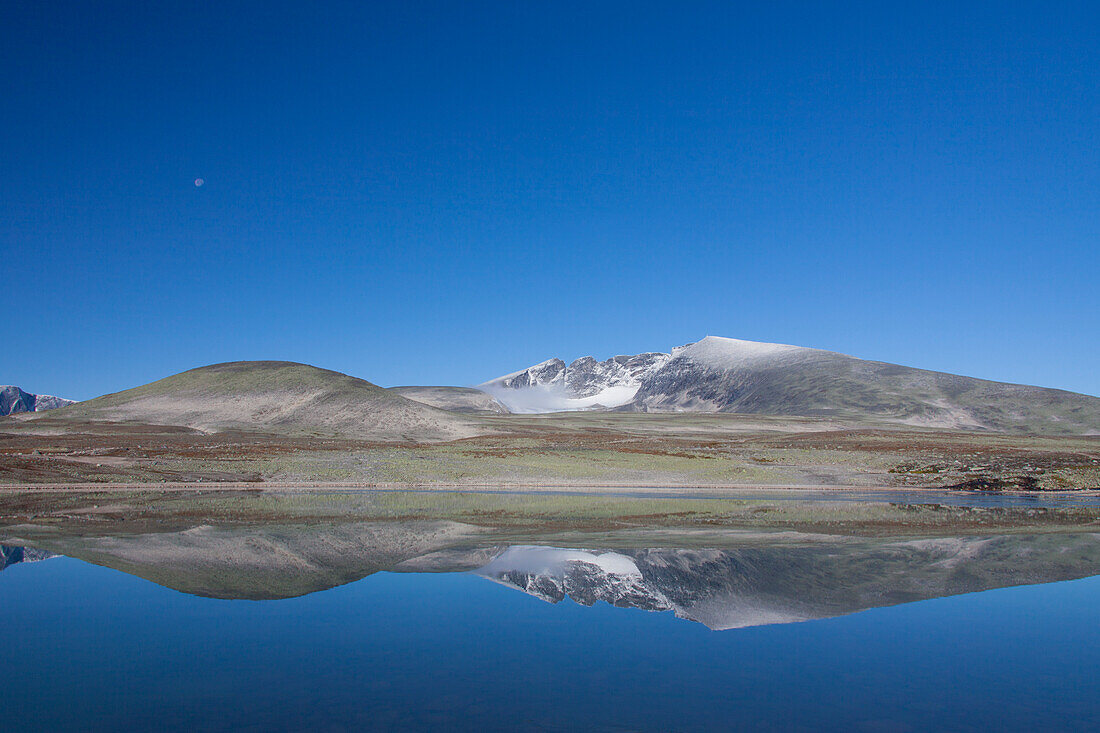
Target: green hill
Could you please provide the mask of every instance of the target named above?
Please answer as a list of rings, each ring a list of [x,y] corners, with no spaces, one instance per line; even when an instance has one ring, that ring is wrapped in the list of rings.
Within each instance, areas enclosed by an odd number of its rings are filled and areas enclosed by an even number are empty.
[[[52,418],[83,421],[104,421],[185,426],[208,432],[238,429],[299,435],[331,435],[371,440],[420,442],[457,439],[487,432],[475,419],[450,413],[400,396],[365,380],[299,363],[275,361],[243,361],[200,367],[122,392],[110,394],[50,412]]]

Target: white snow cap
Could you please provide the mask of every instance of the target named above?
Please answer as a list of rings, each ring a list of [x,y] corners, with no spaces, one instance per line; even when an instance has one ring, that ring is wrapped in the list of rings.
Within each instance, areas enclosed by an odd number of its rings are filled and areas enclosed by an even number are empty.
[[[569,396],[562,385],[536,385],[519,389],[503,387],[497,383],[487,383],[478,388],[492,396],[507,407],[510,412],[518,414],[531,414],[566,411],[584,410],[599,406],[606,407],[615,407],[629,403],[635,396],[639,388],[640,384],[610,386],[595,395],[579,398]]]
[[[811,350],[805,348],[791,345],[760,342],[713,336],[707,336],[700,341],[672,349],[672,358],[682,358],[709,365],[730,368],[757,361],[787,356]]]
[[[509,571],[513,571],[561,578],[570,563],[584,563],[597,566],[607,575],[641,577],[641,573],[633,559],[621,554],[610,551],[596,552],[586,550],[540,546],[511,546],[476,572],[481,575],[490,576]]]

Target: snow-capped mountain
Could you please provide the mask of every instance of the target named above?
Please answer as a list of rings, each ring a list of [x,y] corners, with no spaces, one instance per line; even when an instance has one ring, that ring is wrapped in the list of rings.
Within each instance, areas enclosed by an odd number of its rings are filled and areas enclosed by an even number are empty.
[[[567,366],[561,359],[551,359],[523,370],[480,384],[479,389],[492,395],[514,413],[532,413],[615,407],[630,403],[646,378],[670,359],[669,353],[645,353],[632,356],[617,356],[601,362],[590,356],[577,359]]]
[[[74,403],[76,401],[49,395],[37,395],[29,393],[16,386],[0,386],[0,415],[9,415],[17,413],[48,410],[66,406]]]
[[[1100,398],[1060,390],[996,382],[868,360],[818,349],[709,336],[699,341],[672,349],[670,353],[651,353],[615,357],[601,363],[587,356],[567,366],[561,359],[553,359],[480,385],[513,412],[545,412],[599,408],[644,412],[724,412],[884,421],[931,427],[981,429],[1043,433],[1100,433]]]

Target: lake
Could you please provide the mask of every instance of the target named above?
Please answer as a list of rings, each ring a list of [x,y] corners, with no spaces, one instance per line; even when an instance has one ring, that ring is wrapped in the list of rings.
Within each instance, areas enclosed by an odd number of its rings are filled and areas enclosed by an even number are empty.
[[[1,645],[0,730],[303,730],[384,729],[509,730],[726,730],[737,727],[788,730],[1076,730],[1100,727],[1100,539],[1089,533],[898,539],[751,537],[720,547],[677,547],[666,536],[660,546],[616,547],[450,542],[447,527],[419,522],[368,526],[199,528],[138,536],[59,538],[49,551],[6,546],[0,585],[7,621]],[[85,558],[50,556],[57,548]]]

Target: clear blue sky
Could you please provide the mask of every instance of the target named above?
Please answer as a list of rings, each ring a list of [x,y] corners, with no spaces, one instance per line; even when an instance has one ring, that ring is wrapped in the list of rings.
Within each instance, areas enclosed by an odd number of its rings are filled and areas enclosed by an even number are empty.
[[[0,355],[0,382],[82,399],[204,364],[237,359],[290,359],[347,372],[383,384],[473,384],[547,358],[663,350],[710,334],[812,346],[909,365],[1100,394],[1100,6],[1096,3],[519,3],[15,2],[5,3],[0,22],[0,241],[6,281],[0,295],[6,337]]]

